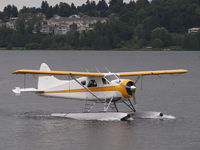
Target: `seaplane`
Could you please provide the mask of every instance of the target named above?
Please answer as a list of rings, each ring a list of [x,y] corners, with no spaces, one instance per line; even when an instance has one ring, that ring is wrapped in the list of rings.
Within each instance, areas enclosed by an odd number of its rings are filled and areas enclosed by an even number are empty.
[[[60,116],[74,119],[85,120],[104,120],[108,119],[115,120],[129,120],[133,116],[136,111],[135,107],[136,103],[136,84],[138,80],[144,76],[148,76],[170,74],[181,74],[186,73],[189,71],[184,69],[168,70],[145,71],[129,72],[122,72],[114,73],[110,72],[106,73],[83,72],[65,71],[52,71],[46,63],[42,63],[39,70],[22,69],[14,71],[13,74],[23,74],[25,79],[25,75],[30,74],[37,76],[38,80],[37,88],[26,88],[24,85],[24,88],[17,87],[12,90],[16,95],[20,95],[23,92],[33,92],[40,96],[51,97],[64,98],[72,100],[80,100],[85,102],[85,107],[83,112],[77,113],[68,113],[62,114],[56,113],[52,116]],[[120,111],[118,107],[118,103],[123,103],[127,107],[127,111],[125,112]],[[102,105],[102,111],[97,112],[93,111],[93,110],[98,102]],[[120,77],[126,77],[128,76],[136,76],[136,80],[134,81],[130,79],[123,79]],[[60,79],[56,76],[66,76],[68,80]],[[160,113],[160,117],[164,114]]]

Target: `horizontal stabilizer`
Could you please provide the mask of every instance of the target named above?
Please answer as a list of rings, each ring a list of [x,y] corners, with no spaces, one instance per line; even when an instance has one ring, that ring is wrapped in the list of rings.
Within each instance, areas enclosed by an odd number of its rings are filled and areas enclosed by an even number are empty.
[[[18,97],[21,93],[22,92],[43,92],[43,91],[33,88],[24,88],[16,87],[16,88],[12,90]]]

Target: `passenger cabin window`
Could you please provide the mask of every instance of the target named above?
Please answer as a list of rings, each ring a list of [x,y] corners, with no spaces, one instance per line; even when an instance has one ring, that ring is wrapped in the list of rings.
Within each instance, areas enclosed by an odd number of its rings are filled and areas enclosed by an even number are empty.
[[[108,84],[108,80],[107,82],[105,78],[102,78],[103,85],[104,84]]]
[[[82,86],[83,85],[86,85],[86,81],[84,80],[85,81],[81,81]]]
[[[97,84],[95,80],[90,80],[88,84],[88,87],[97,87]]]

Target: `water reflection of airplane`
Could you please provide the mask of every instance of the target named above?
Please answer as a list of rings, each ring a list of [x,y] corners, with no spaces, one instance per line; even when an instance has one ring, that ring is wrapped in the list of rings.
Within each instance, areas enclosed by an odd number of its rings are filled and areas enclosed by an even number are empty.
[[[43,63],[40,67],[40,70],[31,70],[23,69],[14,71],[13,74],[29,74],[38,75],[38,88],[21,88],[17,87],[12,91],[19,96],[21,92],[34,92],[40,96],[55,97],[71,99],[78,100],[82,100],[86,102],[85,104],[84,113],[76,113],[64,114],[66,117],[78,119],[84,118],[91,119],[101,118],[103,119],[115,118],[123,120],[130,118],[130,114],[134,114],[135,110],[134,105],[136,104],[136,100],[135,96],[136,92],[136,84],[140,77],[151,75],[178,74],[186,73],[189,71],[184,69],[170,70],[146,71],[134,72],[110,73],[101,73],[81,72],[51,71],[47,64]],[[97,103],[104,103],[104,108],[102,112],[91,113],[91,111]],[[117,105],[119,103],[123,103],[132,111],[126,112],[119,112]],[[61,80],[54,77],[54,75],[68,76],[69,80]],[[128,79],[123,79],[119,78],[125,76],[137,76],[136,81]],[[108,108],[112,108],[113,112],[108,112]]]

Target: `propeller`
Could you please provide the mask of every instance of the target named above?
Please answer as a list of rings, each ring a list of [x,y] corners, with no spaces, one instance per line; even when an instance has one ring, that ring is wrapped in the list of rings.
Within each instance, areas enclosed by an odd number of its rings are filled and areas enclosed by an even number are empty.
[[[136,86],[135,87],[134,82],[128,82],[127,85],[122,84],[120,84],[126,88],[128,93],[132,95],[132,97],[134,105],[136,105],[136,96],[135,98]]]
[[[133,96],[133,104],[136,105],[137,103],[136,102],[136,98],[134,93]]]
[[[133,101],[135,106],[136,104],[136,100],[135,93],[136,87],[134,85],[134,90],[132,90],[133,88],[131,85],[132,95]]]
[[[139,80],[140,78],[141,80],[141,90],[143,90],[143,85],[142,87],[143,83],[142,80],[143,82],[143,76],[141,75],[142,76],[138,76],[135,81],[135,85]]]
[[[134,105],[136,105],[136,99],[135,94],[136,86],[133,85],[129,87],[132,93],[132,97]]]

